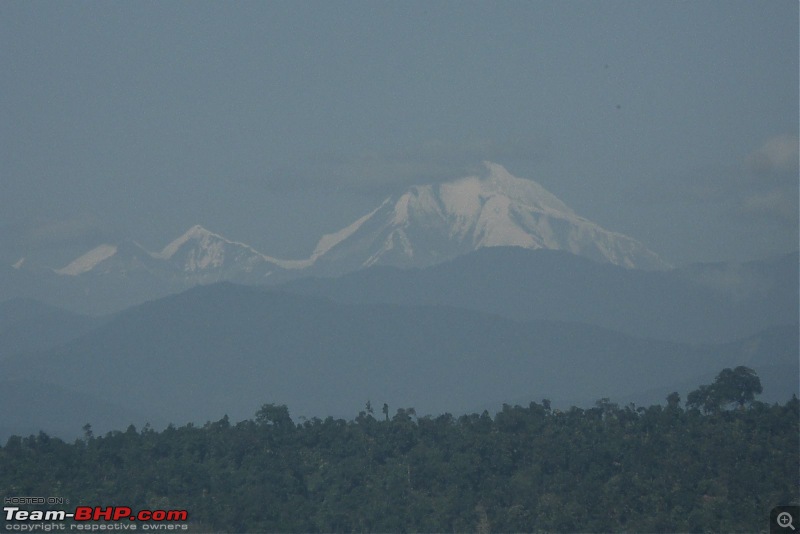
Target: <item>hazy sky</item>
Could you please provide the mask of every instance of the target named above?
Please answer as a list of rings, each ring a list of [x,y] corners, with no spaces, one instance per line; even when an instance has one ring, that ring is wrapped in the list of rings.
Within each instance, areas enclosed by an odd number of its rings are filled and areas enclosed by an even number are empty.
[[[502,164],[515,175],[536,180],[580,214],[610,229],[633,236],[671,262],[751,259],[798,249],[798,4],[797,0],[665,2],[376,2],[40,2],[6,0],[0,3],[0,241],[3,259],[24,253],[51,259],[111,238],[128,237],[157,250],[195,223],[278,257],[306,257],[322,233],[336,230],[374,208],[386,195],[411,185],[462,176],[486,159]]]

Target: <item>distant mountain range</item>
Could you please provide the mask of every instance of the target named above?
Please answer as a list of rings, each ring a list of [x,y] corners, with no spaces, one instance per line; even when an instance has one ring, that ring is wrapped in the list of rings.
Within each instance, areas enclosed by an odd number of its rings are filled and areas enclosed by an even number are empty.
[[[76,259],[61,269],[55,270],[56,274],[68,276],[95,275],[110,276],[123,276],[137,272],[143,272],[169,279],[181,279],[198,283],[251,276],[256,281],[261,277],[269,276],[276,269],[280,269],[280,261],[261,254],[248,245],[232,241],[196,225],[164,247],[161,252],[150,252],[134,241],[126,241],[119,244],[102,244]]]
[[[133,240],[100,244],[58,269],[46,269],[21,259],[0,269],[0,300],[15,297],[34,298],[67,306],[67,302],[86,312],[103,313],[202,284],[226,281],[249,284],[274,284],[302,276],[335,276],[373,266],[428,267],[474,251],[492,247],[511,246],[532,250],[543,249],[560,250],[602,262],[629,268],[652,270],[670,267],[654,253],[632,238],[606,230],[580,216],[534,181],[514,177],[499,165],[486,162],[484,175],[467,177],[444,184],[415,186],[402,194],[385,199],[379,206],[341,230],[324,235],[308,258],[297,260],[280,259],[261,253],[249,245],[231,240],[196,225],[157,252],[149,251]],[[63,295],[54,301],[48,294]]]
[[[533,181],[515,178],[499,165],[486,163],[484,174],[443,184],[418,186],[387,200],[345,228],[323,236],[308,259],[283,261],[196,225],[155,253],[132,241],[100,244],[55,271],[23,260],[0,266],[0,442],[11,433],[47,432],[76,437],[87,421],[99,432],[147,422],[155,425],[250,417],[263,402],[287,403],[294,416],[354,416],[366,404],[416,408],[420,414],[459,413],[547,397],[561,407],[607,397],[627,402],[659,402],[670,391],[686,392],[710,381],[722,368],[746,364],[761,374],[768,400],[784,401],[799,390],[798,322],[799,318],[798,253],[747,263],[700,264],[673,269],[635,240],[603,229],[578,215]]]
[[[690,384],[695,387],[727,366],[748,365],[764,376],[769,398],[786,401],[798,387],[797,326],[775,327],[735,342],[715,345],[677,343],[638,338],[590,325],[556,321],[518,321],[491,314],[440,306],[338,303],[331,300],[223,283],[198,288],[126,310],[70,340],[47,349],[0,357],[0,436],[42,429],[62,435],[79,435],[84,424],[91,423],[97,432],[148,422],[155,424],[215,421],[227,413],[235,421],[251,416],[262,403],[287,403],[294,417],[354,416],[370,400],[374,406],[415,407],[419,414],[461,413],[510,401],[551,399],[556,407],[591,402],[602,397],[636,399],[638,393]]]
[[[278,287],[289,292],[328,297],[344,303],[390,303],[406,305],[439,305],[485,312],[517,320],[556,320],[586,323],[641,337],[693,343],[718,343],[753,334],[770,326],[797,323],[799,319],[798,252],[770,260],[741,263],[700,264],[668,271],[646,271],[621,268],[607,263],[603,264],[562,251],[525,249],[517,247],[493,247],[483,249],[425,269],[406,269],[379,267],[357,271],[337,278],[304,278],[288,282]]]
[[[107,319],[87,316],[73,313],[31,299],[13,299],[0,303],[0,360],[11,355],[42,350],[68,342],[104,323]]]

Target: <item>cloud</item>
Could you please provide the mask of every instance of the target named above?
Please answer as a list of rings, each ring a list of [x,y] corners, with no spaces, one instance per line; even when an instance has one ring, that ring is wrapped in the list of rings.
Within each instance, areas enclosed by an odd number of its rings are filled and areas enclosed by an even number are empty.
[[[732,160],[725,163],[690,169],[676,168],[670,179],[652,182],[650,187],[637,190],[636,202],[655,205],[668,204],[680,210],[688,206],[709,212],[717,210],[731,218],[730,222],[740,222],[751,226],[763,224],[772,231],[780,226],[783,230],[796,233],[800,200],[800,188],[798,176],[798,160],[800,143],[796,135],[783,134],[769,137],[741,156],[738,161]]]
[[[745,160],[746,179],[739,192],[735,210],[737,214],[755,218],[764,218],[795,225],[798,220],[798,208],[799,200],[798,177],[800,150],[800,140],[797,136],[784,134],[771,137],[765,140],[760,147],[749,154]]]
[[[115,232],[106,224],[94,215],[88,214],[81,214],[71,218],[36,222],[25,229],[23,239],[31,248],[47,248],[56,246],[70,246],[89,243],[90,244],[114,238]]]
[[[22,257],[28,258],[34,264],[53,266],[61,266],[65,262],[104,242],[116,242],[124,236],[106,222],[91,214],[83,213],[73,217],[45,219],[43,218],[18,221],[0,225],[0,261],[6,263],[18,261]]]
[[[741,200],[737,211],[743,215],[760,218],[766,217],[789,223],[796,223],[798,219],[798,192],[789,188],[777,188],[764,192],[756,192],[745,196]]]
[[[476,139],[457,143],[437,141],[384,150],[365,151],[346,154],[318,154],[314,157],[297,163],[290,168],[274,168],[266,172],[260,179],[265,188],[283,191],[312,187],[370,194],[385,194],[401,190],[413,185],[444,182],[475,172],[482,168],[482,162],[488,160],[507,165],[513,162],[530,162],[543,158],[548,151],[547,141],[528,142],[519,140],[500,143],[490,139]]]
[[[800,155],[800,140],[797,136],[789,135],[779,135],[767,139],[760,148],[751,153],[747,159],[747,165],[754,176],[764,178],[778,175],[785,178],[792,174],[796,179],[798,171],[798,159]]]

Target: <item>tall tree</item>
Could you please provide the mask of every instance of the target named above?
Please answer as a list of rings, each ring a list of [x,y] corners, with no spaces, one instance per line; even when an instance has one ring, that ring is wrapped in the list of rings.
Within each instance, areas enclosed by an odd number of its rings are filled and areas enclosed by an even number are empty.
[[[743,366],[739,366],[734,369],[726,368],[720,372],[715,381],[714,386],[717,391],[721,401],[724,403],[736,403],[741,409],[746,404],[752,404],[756,394],[762,393],[763,389],[759,378],[753,369]]]

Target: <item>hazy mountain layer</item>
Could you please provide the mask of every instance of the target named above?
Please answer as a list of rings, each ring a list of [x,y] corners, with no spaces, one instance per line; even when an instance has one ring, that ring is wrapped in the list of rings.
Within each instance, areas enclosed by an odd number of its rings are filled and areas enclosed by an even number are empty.
[[[773,261],[695,266],[685,270],[661,271],[630,270],[607,264],[600,264],[565,252],[542,250],[531,251],[515,247],[496,247],[479,251],[426,269],[373,268],[352,273],[337,279],[302,279],[280,286],[287,291],[330,297],[342,302],[444,305],[491,313],[518,320],[556,320],[581,322],[613,329],[634,336],[686,342],[722,342],[753,334],[772,325],[797,324],[799,294],[797,273],[798,257],[796,253]]]
[[[651,270],[669,267],[657,255],[632,238],[606,230],[580,216],[536,182],[511,176],[502,166],[486,162],[484,173],[440,184],[414,186],[402,194],[387,198],[380,205],[345,227],[322,236],[310,256],[297,260],[279,259],[265,254],[244,243],[234,241],[196,225],[158,251],[149,251],[133,240],[101,243],[58,269],[46,269],[22,258],[0,268],[0,301],[16,297],[33,298],[83,312],[104,313],[184,290],[195,285],[226,281],[249,284],[274,284],[302,276],[338,275],[373,266],[428,267],[485,248],[512,246],[527,249],[561,250],[598,261],[624,267]]]
[[[462,412],[512,399],[549,397],[558,405],[610,396],[624,396],[718,372],[721,368],[745,363],[757,369],[778,366],[789,367],[790,385],[770,384],[772,391],[785,396],[796,387],[797,328],[779,329],[767,335],[771,342],[741,343],[722,347],[678,344],[634,338],[603,329],[574,323],[538,321],[521,322],[477,312],[438,307],[339,304],[331,301],[223,284],[196,289],[130,309],[80,339],[39,354],[24,354],[0,360],[0,375],[6,383],[50,384],[60,392],[69,391],[102,404],[120,406],[151,421],[202,422],[229,414],[233,419],[245,418],[264,402],[286,403],[294,408],[293,416],[353,415],[369,400],[375,405],[413,406],[421,413]],[[34,406],[22,395],[6,400],[11,407]],[[46,407],[44,413],[30,415],[32,423],[45,422],[51,414]],[[15,419],[6,415],[0,426],[8,428]]]
[[[0,303],[0,359],[23,352],[42,350],[66,343],[102,324],[103,320],[73,313],[29,299],[14,299]]]

